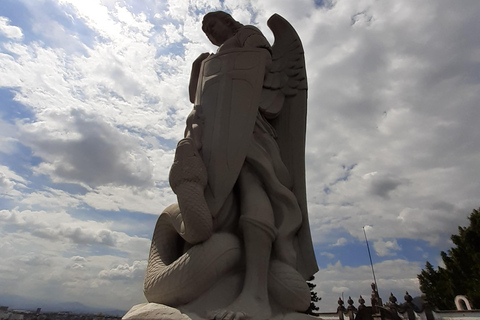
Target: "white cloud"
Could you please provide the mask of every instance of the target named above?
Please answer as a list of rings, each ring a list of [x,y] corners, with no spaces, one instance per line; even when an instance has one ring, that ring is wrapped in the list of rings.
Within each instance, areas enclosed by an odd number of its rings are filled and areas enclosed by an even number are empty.
[[[336,247],[337,246],[342,246],[346,244],[347,243],[347,239],[343,237],[339,238],[338,238],[336,242],[330,246]]]
[[[108,223],[78,220],[65,213],[55,213],[40,211],[13,211],[1,210],[0,215],[0,227],[15,227],[20,229],[15,233],[3,233],[0,245],[0,279],[4,292],[34,299],[40,297],[47,290],[52,301],[60,302],[67,301],[79,301],[91,306],[117,308],[121,310],[128,309],[130,306],[144,301],[140,275],[144,275],[150,240],[129,236],[124,233],[108,229]],[[123,257],[113,255],[101,248],[115,248],[110,245],[116,245],[115,250],[124,252]],[[114,272],[125,274],[122,281],[115,280]]]
[[[168,24],[163,26],[165,30],[166,40],[167,44],[170,44],[178,42],[182,40],[183,38],[183,31],[181,26],[179,27],[174,26],[171,22]]]
[[[62,4],[68,4],[74,7],[76,11],[76,15],[80,18],[84,19],[89,27],[97,31],[101,35],[106,38],[115,38],[120,37],[122,29],[120,24],[115,22],[113,18],[113,14],[109,13],[108,8],[99,1],[89,0],[79,2],[77,1],[70,1],[60,0],[59,3]]]
[[[322,300],[315,304],[320,307],[320,312],[332,312],[336,309],[338,297],[344,292],[344,297],[351,296],[357,306],[358,297],[362,295],[367,302],[371,293],[371,289],[370,285],[373,281],[371,269],[369,265],[354,267],[343,266],[339,261],[333,265],[329,265],[315,274],[315,278],[313,282],[317,285],[315,289],[318,295]],[[413,296],[418,296],[420,293],[416,276],[420,271],[421,266],[417,263],[398,259],[396,260],[387,260],[374,265],[378,288],[381,298],[386,302],[391,291],[395,294],[400,303],[406,290]]]
[[[378,239],[378,240],[374,242],[373,246],[377,255],[381,257],[386,256],[391,256],[396,254],[394,251],[402,250],[398,244],[396,239],[384,241],[383,239]]]
[[[6,198],[13,199],[22,196],[22,192],[26,187],[24,183],[27,182],[23,178],[17,175],[6,167],[0,165],[0,198]]]
[[[96,225],[93,223],[76,221],[67,214],[63,212],[55,213],[48,213],[44,211],[36,212],[28,210],[24,211],[11,210],[13,211],[3,210],[0,213],[0,220],[3,224],[16,226],[29,233],[37,237],[55,241],[69,240],[76,244],[82,245],[97,244],[111,246],[115,246],[118,235],[110,230],[101,227],[101,223],[93,227],[88,225]]]
[[[0,34],[2,34],[8,38],[16,40],[21,40],[23,37],[22,29],[16,26],[13,26],[9,24],[10,22],[8,18],[6,17],[0,16]]]
[[[331,291],[335,293],[342,294],[345,292],[347,292],[351,290],[347,287],[339,287],[335,286],[333,287],[332,287]]]
[[[18,182],[25,184],[28,182],[22,177],[18,175],[14,172],[10,170],[7,166],[0,165],[0,174],[6,179],[12,180]]]
[[[16,126],[9,123],[0,118],[0,152],[7,154],[12,154],[17,151],[16,145],[17,141],[17,130]],[[1,112],[0,115],[1,117]]]
[[[19,232],[24,232],[39,238],[48,240],[54,242],[61,242],[68,241],[75,246],[82,246],[97,245],[110,247],[127,253],[133,256],[138,255],[138,249],[144,249],[143,254],[148,251],[150,240],[136,237],[132,237],[122,232],[113,231],[110,228],[111,223],[102,223],[89,220],[85,221],[79,220],[74,218],[66,212],[61,212],[33,211],[29,210],[19,211],[15,209],[13,210],[0,210],[0,224],[19,228]]]
[[[87,262],[87,259],[83,257],[79,256],[74,256],[70,258],[72,261],[79,262]]]
[[[18,197],[18,202],[22,204],[31,209],[35,207],[40,207],[44,209],[51,208],[49,209],[68,208],[76,208],[82,203],[79,196],[72,195],[62,190],[50,188],[45,188],[45,190],[24,194]]]
[[[122,264],[110,269],[100,271],[99,277],[104,279],[115,280],[136,279],[141,281],[145,276],[146,269],[147,265],[147,261],[135,261],[131,266],[127,264]]]
[[[20,258],[19,261],[32,266],[45,266],[49,267],[52,266],[53,260],[52,258],[43,256],[42,255],[30,253],[30,254]]]
[[[330,259],[332,259],[336,256],[334,254],[327,252],[321,252],[320,254],[321,256],[325,256]]]
[[[459,5],[448,1],[403,1],[394,4],[368,0],[340,0],[316,9],[314,1],[265,1],[261,2],[204,0],[193,3],[173,0],[158,2],[79,1],[63,0],[49,3],[57,15],[48,15],[40,3],[24,0],[23,4],[31,15],[31,31],[11,25],[8,18],[0,18],[0,32],[7,37],[0,48],[0,87],[10,88],[16,102],[24,105],[33,115],[15,122],[0,119],[0,149],[2,158],[0,185],[2,196],[19,209],[1,212],[2,223],[19,231],[15,233],[2,233],[0,275],[2,287],[11,292],[38,293],[45,284],[55,286],[58,298],[125,307],[134,301],[127,295],[141,297],[141,285],[131,272],[135,261],[145,261],[149,240],[114,230],[115,222],[88,222],[73,217],[81,209],[115,211],[121,216],[121,210],[158,214],[175,199],[167,183],[175,141],[182,137],[185,118],[192,107],[186,98],[191,62],[202,52],[215,50],[200,30],[201,17],[196,13],[218,9],[230,10],[243,23],[255,22],[273,42],[266,20],[274,11],[287,18],[301,36],[304,45],[310,87],[307,138],[307,176],[310,217],[316,247],[321,251],[352,238],[338,236],[346,232],[360,241],[364,240],[361,226],[372,224],[367,234],[378,254],[386,256],[404,251],[394,239],[421,239],[441,250],[450,244],[447,237],[465,223],[471,209],[478,207],[480,130],[476,122],[480,116],[478,106],[480,44],[478,40],[480,7],[476,1],[466,1]],[[322,270],[317,277],[325,311],[335,310],[339,290],[349,289],[353,295],[370,295],[369,266],[350,268],[339,264]],[[380,293],[387,287],[415,292],[417,264],[399,260],[390,260],[377,265],[392,271],[379,279]],[[75,195],[53,181],[81,184],[85,191]],[[88,252],[89,247],[103,248],[105,254],[94,256]],[[20,168],[38,174],[32,177],[18,173]],[[124,273],[124,280],[114,281],[109,278]],[[34,39],[23,44],[23,33]],[[40,161],[28,159],[30,150]],[[7,118],[10,110],[2,110],[2,117]],[[12,159],[22,162],[10,167]],[[122,281],[130,281],[128,286],[119,286]],[[332,259],[333,252],[321,256]],[[25,279],[17,284],[12,279]]]
[[[131,211],[148,213],[158,215],[169,205],[176,202],[176,197],[173,192],[168,187],[144,189],[105,186],[101,186],[87,193],[82,199],[88,205],[96,209],[110,211],[118,211],[122,209]]]

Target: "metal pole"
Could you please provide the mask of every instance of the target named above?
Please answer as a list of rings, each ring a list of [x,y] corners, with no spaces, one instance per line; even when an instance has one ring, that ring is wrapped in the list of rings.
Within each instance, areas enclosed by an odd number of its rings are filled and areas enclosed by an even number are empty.
[[[369,257],[371,265],[372,272],[375,285],[377,293],[379,296],[378,286],[377,284],[375,275],[374,270],[373,264],[371,256],[371,251],[370,253],[369,245],[366,234],[365,230],[365,226],[362,226],[363,230],[367,247]]]

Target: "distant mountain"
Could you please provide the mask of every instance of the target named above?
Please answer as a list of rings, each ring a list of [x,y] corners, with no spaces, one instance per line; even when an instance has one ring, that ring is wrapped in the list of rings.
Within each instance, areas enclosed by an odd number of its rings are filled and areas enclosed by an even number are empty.
[[[89,307],[77,302],[53,302],[37,299],[32,299],[14,295],[0,294],[0,306],[7,306],[11,309],[17,309],[31,311],[35,311],[40,307],[42,312],[64,312],[68,311],[74,313],[91,313],[95,314],[99,313],[116,316],[122,316],[128,311],[122,310],[117,310]]]

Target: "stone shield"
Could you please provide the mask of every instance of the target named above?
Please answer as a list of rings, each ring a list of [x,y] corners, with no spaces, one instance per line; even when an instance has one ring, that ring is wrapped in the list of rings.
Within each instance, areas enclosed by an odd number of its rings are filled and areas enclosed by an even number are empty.
[[[219,52],[203,61],[196,93],[195,104],[197,109],[201,109],[203,121],[202,130],[202,144],[201,155],[207,169],[208,183],[205,191],[206,199],[212,214],[215,217],[231,191],[237,179],[245,159],[247,151],[251,142],[264,80],[265,68],[268,52],[263,49],[250,49],[237,48]]]

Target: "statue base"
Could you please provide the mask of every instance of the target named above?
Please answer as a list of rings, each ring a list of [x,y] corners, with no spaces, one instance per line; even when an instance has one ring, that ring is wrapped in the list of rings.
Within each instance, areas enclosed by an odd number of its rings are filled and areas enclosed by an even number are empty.
[[[185,305],[176,308],[161,304],[155,303],[147,303],[136,305],[129,310],[121,320],[211,320],[206,318],[207,310],[216,310],[221,309],[233,302],[236,297],[240,294],[243,285],[244,273],[239,271],[238,273],[229,275],[219,281],[197,299]],[[272,302],[271,305],[273,316],[269,319],[264,320],[323,320],[320,318],[297,312],[287,312],[281,309],[276,303]]]
[[[122,318],[122,320],[210,320],[201,317],[194,313],[186,311],[183,313],[178,309],[170,307],[165,305],[153,303],[143,303],[132,307]],[[312,316],[305,314],[292,312],[294,313],[282,314],[277,314],[268,320],[322,320],[321,318]]]

